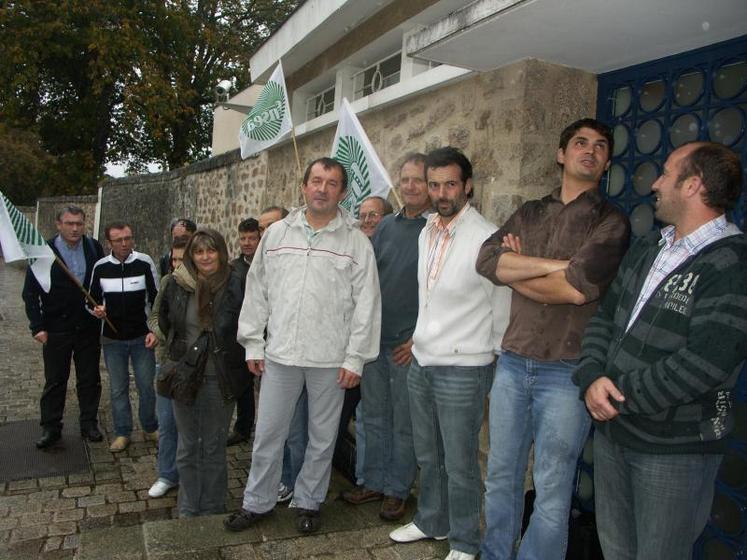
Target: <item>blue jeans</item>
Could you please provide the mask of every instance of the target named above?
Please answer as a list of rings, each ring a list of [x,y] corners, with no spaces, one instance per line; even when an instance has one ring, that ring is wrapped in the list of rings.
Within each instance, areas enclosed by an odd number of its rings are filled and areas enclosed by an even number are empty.
[[[355,470],[356,484],[361,486],[364,485],[364,477],[365,449],[366,443],[362,401],[360,401],[356,407],[355,412],[355,433],[356,455],[356,465]]]
[[[363,418],[367,448],[364,463],[363,478],[366,488],[405,500],[408,496],[416,475],[417,466],[413,445],[413,435],[407,386],[407,377],[410,366],[401,366],[394,363],[391,348],[381,348],[378,359],[365,365],[361,383]]]
[[[103,344],[104,360],[110,375],[110,389],[114,429],[116,436],[122,436],[129,437],[133,428],[132,415],[129,394],[129,363],[131,359],[139,400],[138,414],[141,427],[145,432],[152,432],[158,429],[158,424],[155,411],[156,402],[154,385],[155,371],[155,359],[154,350],[144,347],[145,335],[131,340],[114,340]]]
[[[156,397],[156,409],[159,427],[159,440],[157,460],[157,466],[158,478],[173,484],[178,484],[179,477],[176,465],[176,458],[178,435],[173,409],[173,404],[172,400],[157,394]]]
[[[714,494],[714,484],[722,456],[693,454],[671,455],[645,454],[616,444],[597,430],[594,435],[594,472],[596,521],[605,560],[686,560],[691,558],[693,546],[705,526],[710,513]]]
[[[408,383],[415,452],[420,469],[420,492],[414,524],[428,536],[448,536],[451,549],[475,555],[479,549],[479,521],[482,484],[478,458],[479,448],[479,434],[484,412],[484,400],[490,389],[494,372],[492,364],[472,367],[440,366],[421,367],[413,358],[408,375]]]
[[[295,485],[296,479],[303,465],[304,457],[308,441],[308,395],[305,387],[304,387],[297,401],[290,425],[288,436],[284,446],[281,482],[288,488],[293,489]]]
[[[505,351],[500,358],[490,396],[490,449],[485,499],[486,531],[482,549],[483,559],[563,560],[566,554],[570,506],[577,461],[590,429],[591,420],[579,395],[577,387],[571,382],[571,373],[577,362],[568,360],[541,362]],[[534,440],[533,478],[536,498],[529,525],[517,551],[516,546],[520,533],[524,498],[524,486],[529,450]]]

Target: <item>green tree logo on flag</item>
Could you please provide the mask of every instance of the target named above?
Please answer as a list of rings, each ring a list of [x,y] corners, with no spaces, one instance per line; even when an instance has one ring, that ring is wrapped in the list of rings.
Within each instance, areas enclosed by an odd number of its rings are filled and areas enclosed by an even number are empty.
[[[338,148],[334,156],[343,166],[346,170],[348,175],[348,193],[340,205],[357,217],[360,204],[364,199],[370,195],[371,188],[369,171],[364,149],[354,136],[342,136],[339,140]]]
[[[243,134],[256,141],[269,141],[278,135],[285,115],[285,93],[282,85],[273,81],[269,81],[259,96],[256,104],[247,116],[242,125],[241,130]]]

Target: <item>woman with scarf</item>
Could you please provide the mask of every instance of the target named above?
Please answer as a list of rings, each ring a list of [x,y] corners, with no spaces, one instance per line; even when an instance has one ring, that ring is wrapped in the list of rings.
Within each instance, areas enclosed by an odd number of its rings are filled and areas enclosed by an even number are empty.
[[[226,442],[235,399],[247,385],[251,375],[244,361],[244,350],[236,341],[237,324],[243,297],[240,277],[229,265],[225,239],[216,231],[204,227],[195,233],[186,247],[182,266],[176,269],[164,289],[159,316],[159,325],[167,341],[167,354],[170,360],[178,362],[198,339],[207,340],[207,358],[193,403],[172,401],[179,436],[176,461],[180,482],[178,506],[180,518],[221,513],[225,511],[227,480]]]

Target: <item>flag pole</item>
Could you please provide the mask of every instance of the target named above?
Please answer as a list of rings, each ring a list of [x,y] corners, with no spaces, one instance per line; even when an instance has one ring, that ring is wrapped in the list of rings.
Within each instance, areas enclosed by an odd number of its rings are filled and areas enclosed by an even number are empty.
[[[297,179],[299,187],[299,200],[302,206],[303,204],[303,193],[301,189],[303,173],[300,160],[299,152],[296,139],[295,128],[292,124],[291,129],[291,135],[294,148],[298,174]]]
[[[394,196],[396,203],[399,205],[400,209],[404,209],[404,205],[395,187],[391,187],[390,191]]]
[[[70,270],[58,255],[55,253],[55,261],[81,291],[85,296],[87,301],[94,306],[98,306],[98,303],[85,288],[77,277]],[[104,317],[104,319],[111,329],[117,334],[117,330],[108,318],[109,317]]]

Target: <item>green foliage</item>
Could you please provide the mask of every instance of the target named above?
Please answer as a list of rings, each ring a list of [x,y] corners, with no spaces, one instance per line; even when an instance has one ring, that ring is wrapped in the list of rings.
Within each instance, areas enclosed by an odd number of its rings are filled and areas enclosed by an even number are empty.
[[[142,170],[150,163],[160,163],[164,169],[177,168],[209,155],[213,97],[212,90],[217,81],[235,76],[239,90],[249,85],[249,57],[290,13],[300,0],[21,0],[0,2],[0,134],[0,149],[8,146],[21,155],[14,168],[31,167],[34,172],[12,174],[7,166],[0,167],[0,188],[22,193],[25,201],[40,194],[94,193],[107,162],[127,162],[132,172]],[[8,154],[1,161],[14,159]]]

